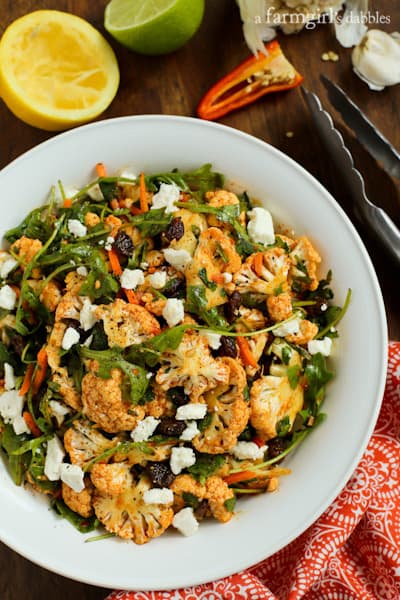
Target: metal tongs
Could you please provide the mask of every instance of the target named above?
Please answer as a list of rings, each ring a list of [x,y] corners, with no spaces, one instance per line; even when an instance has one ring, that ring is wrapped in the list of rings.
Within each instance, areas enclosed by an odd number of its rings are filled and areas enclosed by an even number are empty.
[[[352,156],[345,144],[341,133],[335,128],[332,118],[329,113],[325,111],[318,96],[303,87],[302,92],[318,130],[329,152],[330,157],[335,163],[347,185],[355,205],[357,216],[371,227],[376,232],[388,251],[400,262],[400,230],[385,211],[371,202],[367,196],[365,189],[365,184],[361,173],[355,168]],[[354,132],[359,140],[367,150],[382,166],[390,176],[400,178],[400,155],[387,139],[383,136],[339,86],[322,75],[321,79],[327,90],[329,98],[332,104],[341,114],[345,122]]]

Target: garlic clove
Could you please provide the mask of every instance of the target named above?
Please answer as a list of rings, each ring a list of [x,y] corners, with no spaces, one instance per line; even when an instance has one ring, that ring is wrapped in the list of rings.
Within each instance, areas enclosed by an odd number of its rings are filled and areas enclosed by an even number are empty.
[[[368,11],[368,0],[347,0],[346,2],[344,14],[335,18],[335,30],[336,38],[342,46],[348,48],[356,45],[360,43],[367,30],[365,23],[365,16]]]
[[[379,30],[370,30],[361,41],[359,45],[355,47],[352,53],[352,62],[355,73],[374,91],[381,91],[387,86],[395,85],[400,83],[400,34],[396,32],[391,35]]]

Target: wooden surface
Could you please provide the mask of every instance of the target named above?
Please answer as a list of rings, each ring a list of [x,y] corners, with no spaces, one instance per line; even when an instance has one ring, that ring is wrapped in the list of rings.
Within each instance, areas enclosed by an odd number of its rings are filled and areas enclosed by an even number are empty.
[[[133,54],[113,43],[121,68],[121,84],[117,97],[101,118],[144,113],[194,115],[197,103],[209,86],[249,55],[243,40],[238,13],[234,0],[208,0],[204,21],[198,33],[182,50],[165,57],[145,57]],[[349,50],[342,49],[335,40],[330,25],[324,25],[291,37],[280,36],[280,40],[285,52],[305,78],[305,86],[319,94],[323,103],[332,113],[353,153],[358,167],[364,174],[370,199],[387,210],[400,227],[399,183],[390,179],[358,144],[329,104],[319,79],[320,73],[325,73],[343,87],[396,147],[400,149],[400,86],[378,93],[372,92],[352,73]],[[332,166],[314,129],[299,89],[286,93],[273,95],[244,110],[231,114],[221,122],[252,134],[272,144],[296,160],[325,185],[352,218],[352,206],[344,191],[340,175]],[[74,582],[41,569],[0,544],[0,600],[42,600],[47,597],[62,600],[99,600],[105,597],[106,590]],[[0,34],[12,20],[32,10],[50,8],[69,11],[84,17],[101,30],[105,0],[0,0]],[[377,271],[386,305],[391,339],[400,339],[400,316],[398,297],[399,268],[385,254],[375,236],[357,224]],[[15,118],[0,100],[0,169],[23,152],[53,135],[30,127]],[[391,17],[391,24],[385,28],[390,31],[400,30],[400,12],[392,0],[376,0],[371,2],[371,8]],[[322,62],[321,53],[335,50],[340,56],[339,62]],[[295,133],[291,139],[285,135],[288,131]]]

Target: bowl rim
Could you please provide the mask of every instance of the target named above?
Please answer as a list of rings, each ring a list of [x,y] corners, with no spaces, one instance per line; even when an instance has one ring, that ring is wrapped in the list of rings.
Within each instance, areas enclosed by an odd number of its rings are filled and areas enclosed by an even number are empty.
[[[381,290],[377,276],[371,260],[360,236],[344,210],[325,187],[300,164],[280,150],[253,135],[223,124],[180,115],[141,114],[100,120],[62,132],[38,144],[17,157],[0,170],[0,178],[30,159],[31,155],[43,151],[65,139],[90,129],[106,128],[119,123],[166,121],[191,124],[197,127],[224,132],[236,138],[255,144],[273,154],[316,188],[317,190],[339,215],[344,225],[349,231],[362,257],[375,292],[375,303],[378,309],[376,317],[381,335],[379,340],[381,361],[375,383],[374,396],[376,400],[370,413],[369,425],[365,430],[360,447],[349,462],[340,482],[336,481],[322,503],[297,527],[287,533],[283,540],[279,540],[276,547],[266,554],[261,549],[246,558],[235,557],[234,566],[230,568],[209,570],[205,576],[199,573],[196,578],[183,576],[178,587],[184,587],[202,584],[222,578],[247,568],[272,555],[290,543],[300,535],[322,515],[346,484],[363,455],[376,423],[382,402],[386,378],[388,336],[385,309]],[[45,561],[34,556],[34,549],[30,549],[29,544],[22,550],[4,532],[0,523],[0,539],[13,550],[36,564],[59,575],[89,584],[107,588],[116,586],[115,582],[100,574],[98,579],[75,574],[73,569],[49,567]],[[137,588],[131,584],[121,585],[119,589],[162,590],[173,589],[177,587],[172,583],[152,585],[139,583]]]

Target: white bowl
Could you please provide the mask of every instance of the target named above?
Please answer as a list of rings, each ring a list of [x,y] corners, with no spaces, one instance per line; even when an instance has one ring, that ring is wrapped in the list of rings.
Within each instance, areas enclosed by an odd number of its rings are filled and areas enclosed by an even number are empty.
[[[4,466],[0,464],[0,539],[24,556],[46,568],[70,578],[101,586],[141,590],[176,588],[205,582],[237,572],[276,552],[300,534],[318,518],[344,486],[364,451],[378,414],[385,381],[387,342],[384,308],[378,282],[368,255],[356,231],[340,207],[323,187],[297,164],[274,148],[244,133],[219,125],[194,119],[166,116],[137,116],[103,121],[76,129],[53,138],[21,156],[0,173],[0,187],[3,205],[1,233],[20,222],[27,212],[44,201],[52,185],[60,179],[66,184],[83,185],[93,177],[93,166],[100,161],[105,162],[110,173],[127,164],[136,171],[158,172],[176,167],[185,170],[210,162],[230,179],[240,184],[269,208],[277,219],[295,228],[296,233],[308,235],[315,241],[324,259],[323,274],[332,267],[337,304],[343,303],[348,287],[353,289],[351,305],[342,323],[333,361],[337,376],[329,386],[325,406],[328,418],[284,464],[292,469],[292,474],[282,479],[279,492],[239,501],[237,514],[230,523],[223,525],[216,522],[202,523],[196,536],[185,538],[177,533],[168,533],[143,547],[113,538],[88,544],[85,537],[50,511],[46,500],[14,485]]]

